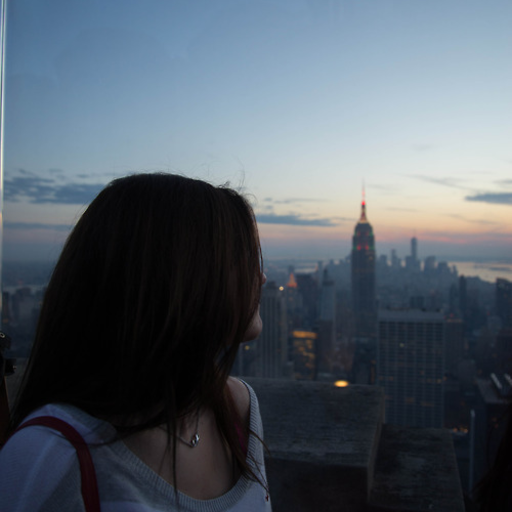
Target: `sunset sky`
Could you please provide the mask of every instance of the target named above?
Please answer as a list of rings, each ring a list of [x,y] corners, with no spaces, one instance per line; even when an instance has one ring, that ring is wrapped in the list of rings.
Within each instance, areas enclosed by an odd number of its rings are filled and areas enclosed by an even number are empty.
[[[350,249],[350,238],[359,216],[362,186],[365,182],[368,217],[374,228],[379,254],[394,248],[405,257],[411,236],[418,236],[420,258],[432,254],[451,259],[512,259],[512,3],[508,0],[201,0],[108,0],[18,0],[8,3],[5,98],[4,211],[4,259],[56,259],[63,240],[84,207],[111,178],[141,171],[170,171],[242,188],[250,196],[257,214],[263,247],[268,257],[344,259]]]

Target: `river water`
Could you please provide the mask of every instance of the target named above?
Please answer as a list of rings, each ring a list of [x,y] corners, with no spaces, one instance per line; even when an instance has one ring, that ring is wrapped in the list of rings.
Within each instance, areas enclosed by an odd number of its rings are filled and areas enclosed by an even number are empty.
[[[457,268],[459,276],[464,275],[467,277],[478,277],[483,280],[495,283],[497,278],[503,278],[512,281],[512,264],[496,262],[482,262],[460,261],[451,261],[449,264],[451,268],[454,264]]]

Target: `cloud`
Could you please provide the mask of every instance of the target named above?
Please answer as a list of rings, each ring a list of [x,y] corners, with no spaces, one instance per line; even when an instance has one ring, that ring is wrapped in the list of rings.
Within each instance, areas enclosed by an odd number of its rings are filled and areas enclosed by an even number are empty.
[[[485,219],[471,219],[461,215],[457,214],[447,214],[447,216],[456,219],[460,220],[474,224],[491,225],[495,225],[499,224],[497,222]]]
[[[386,209],[393,211],[397,211],[412,212],[416,212],[419,210],[410,208],[395,207],[391,207]]]
[[[426,143],[417,143],[419,144],[414,144],[412,145],[412,149],[419,152],[422,152],[431,150],[435,148],[435,145]]]
[[[275,199],[268,197],[264,199],[264,202],[271,202],[275,204],[299,204],[307,202],[325,202],[326,200],[322,198],[323,199],[317,198],[291,198],[279,199]]]
[[[15,175],[11,176],[7,175],[4,181],[4,197],[6,202],[18,202],[22,200],[26,200],[30,203],[37,204],[68,204],[79,205],[88,204],[104,187],[104,183],[62,183],[62,176],[60,172],[50,172],[51,177],[43,177],[24,169],[18,169]]]
[[[274,199],[274,203],[279,204],[298,204],[308,202],[326,202],[326,200],[325,199],[305,198],[287,198],[289,199],[275,200]]]
[[[422,181],[444,186],[452,188],[455,188],[469,190],[467,187],[460,185],[460,181],[453,178],[445,177],[447,178],[439,178],[431,176],[421,175],[406,175],[409,177],[417,179]]]
[[[273,205],[264,204],[257,209],[262,213],[268,213],[272,214],[274,211],[274,209]]]
[[[512,205],[512,192],[507,193],[488,193],[476,194],[472,196],[466,196],[465,199],[467,201],[482,202],[492,204],[497,204]]]
[[[43,229],[59,231],[69,231],[72,226],[65,224],[36,223],[12,222],[4,222],[4,229],[22,230],[26,230]]]
[[[512,185],[512,179],[506,179],[502,180],[497,180],[496,183],[500,185],[507,186],[508,186]]]
[[[396,193],[397,191],[397,186],[395,185],[387,185],[371,184],[367,184],[365,189],[373,189],[380,190],[385,192],[389,192]]]
[[[332,217],[331,219],[332,221],[345,222],[355,222],[357,221],[353,218],[341,217]]]
[[[257,214],[256,217],[259,224],[279,224],[301,226],[335,226],[336,224],[330,219],[325,218],[311,219],[304,218],[293,214],[286,215],[268,214]]]

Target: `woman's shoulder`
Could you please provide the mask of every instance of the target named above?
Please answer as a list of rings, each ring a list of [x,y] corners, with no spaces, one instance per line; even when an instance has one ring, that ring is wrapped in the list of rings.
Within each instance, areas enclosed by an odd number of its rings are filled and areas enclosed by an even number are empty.
[[[239,415],[244,421],[248,421],[249,419],[251,407],[251,394],[250,389],[247,384],[236,378],[230,376],[227,381],[227,386]]]
[[[53,510],[53,502],[57,488],[63,490],[65,495],[60,497],[59,501],[70,504],[69,510],[77,510],[74,506],[77,494],[76,489],[80,490],[80,472],[73,446],[64,438],[47,428],[40,426],[31,426],[20,430],[11,437],[0,451],[0,494],[2,498],[2,510]]]
[[[229,377],[227,382],[228,388],[232,396],[240,416],[252,432],[256,433],[261,439],[263,436],[263,427],[262,427],[259,403],[255,392],[248,383],[235,377]]]

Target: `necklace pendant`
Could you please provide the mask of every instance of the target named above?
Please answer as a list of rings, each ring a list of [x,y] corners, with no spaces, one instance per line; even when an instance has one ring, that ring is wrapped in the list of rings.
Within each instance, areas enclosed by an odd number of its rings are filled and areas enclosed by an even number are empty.
[[[198,444],[200,440],[200,437],[198,433],[196,433],[192,438],[190,442],[190,446],[193,448],[195,448]]]

